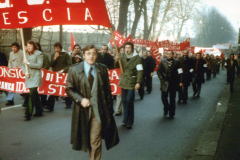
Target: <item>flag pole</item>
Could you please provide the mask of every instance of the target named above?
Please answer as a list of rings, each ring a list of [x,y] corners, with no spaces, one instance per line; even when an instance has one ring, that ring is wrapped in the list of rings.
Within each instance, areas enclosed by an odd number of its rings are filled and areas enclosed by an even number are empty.
[[[23,30],[24,29],[20,28],[21,39],[22,43],[22,47],[24,59],[25,61],[26,57],[25,44],[24,39]],[[26,73],[29,73],[27,64],[25,64]]]
[[[116,53],[116,55],[120,55],[119,54],[117,46],[113,32],[112,28],[110,28],[110,33],[111,31],[112,38],[114,42],[115,49]],[[122,75],[123,73],[124,75],[123,67],[122,66],[121,59],[118,60],[120,67]]]

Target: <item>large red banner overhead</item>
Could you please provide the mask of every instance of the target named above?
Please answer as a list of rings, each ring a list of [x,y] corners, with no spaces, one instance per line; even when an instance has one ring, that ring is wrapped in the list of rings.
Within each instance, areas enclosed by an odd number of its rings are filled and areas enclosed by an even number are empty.
[[[158,42],[158,38],[152,46],[151,49],[150,49],[152,53],[152,57],[155,58],[156,63],[156,67],[155,67],[154,71],[157,71],[159,64],[160,64],[161,56],[159,52],[159,49],[157,44]]]
[[[0,28],[24,28],[40,26],[57,25],[101,25],[106,27],[111,28],[111,26],[105,4],[104,0],[0,0],[0,9],[1,13],[0,20]]]
[[[28,93],[29,91],[25,86],[25,78],[20,68],[12,68],[12,69],[2,66],[0,66],[0,90],[4,90],[13,92],[22,93]],[[43,85],[40,87],[38,89],[39,94],[51,95],[62,96],[67,96],[65,90],[66,86],[67,74],[65,73],[61,74],[43,69],[42,70],[42,79]],[[121,88],[118,87],[119,80],[120,74],[120,69],[116,69],[114,70],[110,70],[108,71],[112,93],[114,95],[121,94]]]

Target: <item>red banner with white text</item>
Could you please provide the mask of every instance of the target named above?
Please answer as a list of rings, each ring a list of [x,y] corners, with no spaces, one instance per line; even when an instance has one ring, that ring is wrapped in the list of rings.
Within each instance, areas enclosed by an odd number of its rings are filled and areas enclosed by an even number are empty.
[[[12,68],[12,69],[2,66],[0,66],[0,90],[11,91],[11,92],[22,93],[28,93],[29,91],[25,86],[25,78],[22,73],[22,70],[19,68]],[[38,89],[39,94],[51,95],[62,96],[67,96],[65,91],[66,85],[67,74],[65,73],[61,74],[43,69],[42,70],[42,79],[43,85],[40,87]],[[110,70],[108,71],[112,93],[114,95],[121,94],[121,88],[118,87],[119,80],[120,74],[120,69],[113,69],[115,70]]]
[[[157,71],[159,64],[160,64],[161,56],[159,52],[158,45],[157,46],[158,40],[158,38],[155,43],[153,45],[150,50],[151,50],[152,54],[152,57],[155,58],[156,63],[156,67],[155,67],[154,71]]]
[[[27,28],[40,26],[57,25],[101,25],[106,27],[111,28],[111,26],[105,4],[104,0],[0,0],[0,9],[1,13],[0,20],[0,28]]]

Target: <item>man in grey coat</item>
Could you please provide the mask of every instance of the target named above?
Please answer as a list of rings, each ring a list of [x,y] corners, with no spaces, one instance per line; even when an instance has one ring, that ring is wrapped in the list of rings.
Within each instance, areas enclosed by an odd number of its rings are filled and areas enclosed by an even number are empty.
[[[43,112],[40,101],[38,93],[38,87],[42,86],[42,82],[41,69],[43,65],[43,53],[37,50],[38,49],[36,43],[33,41],[31,40],[27,42],[27,48],[26,59],[24,59],[24,63],[22,65],[22,69],[24,76],[25,74],[26,89],[27,87],[30,91],[28,105],[26,109],[25,116],[26,120],[30,120],[33,112],[33,107],[37,108],[36,109],[36,113],[33,115],[37,117],[40,116],[42,116],[42,112]],[[25,65],[26,63],[28,70],[28,74],[26,71]]]
[[[94,45],[86,45],[83,50],[83,56],[86,61],[79,63],[81,64],[76,64],[69,68],[66,87],[66,92],[69,97],[74,101],[74,105],[72,117],[71,140],[71,144],[73,144],[73,149],[78,150],[89,151],[90,160],[99,160],[101,157],[101,150],[102,139],[105,139],[106,147],[108,149],[112,148],[119,143],[118,133],[113,115],[113,103],[110,84],[108,74],[107,67],[104,65],[96,63],[95,62],[97,58],[97,50]]]
[[[12,46],[12,52],[10,52],[9,57],[8,68],[21,68],[23,60],[23,51],[19,49],[21,48],[17,42],[13,42],[11,46]],[[7,100],[6,106],[13,105],[14,105],[14,99],[13,101],[15,93],[13,92],[9,92],[6,100]]]

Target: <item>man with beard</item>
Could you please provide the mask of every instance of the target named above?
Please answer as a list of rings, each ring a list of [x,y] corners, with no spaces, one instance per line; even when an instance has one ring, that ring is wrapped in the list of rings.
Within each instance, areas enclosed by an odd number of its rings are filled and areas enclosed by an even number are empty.
[[[193,96],[195,97],[197,94],[197,97],[200,97],[200,95],[202,83],[205,83],[204,74],[206,70],[207,66],[205,61],[201,58],[201,53],[196,53],[196,59],[195,59],[193,64],[194,68],[192,83],[194,93]]]
[[[96,62],[106,65],[109,70],[114,69],[114,61],[113,56],[111,56],[108,52],[108,46],[106,45],[102,45],[101,48],[101,52],[98,54]]]
[[[183,86],[181,73],[182,74],[183,72],[181,71],[183,71],[178,60],[173,58],[174,54],[175,53],[171,50],[168,50],[167,53],[167,58],[164,58],[162,59],[158,69],[157,74],[160,80],[161,85],[160,86],[160,90],[162,91],[161,96],[162,102],[164,106],[164,116],[167,116],[169,113],[169,115],[171,119],[174,118],[175,114],[176,96],[177,89],[180,85],[181,88]],[[168,96],[170,96],[170,102],[169,104]]]
[[[207,73],[206,71],[207,75],[207,80],[210,80],[211,78],[212,71],[213,61],[209,55],[210,54],[206,54],[206,58],[205,59],[207,66]]]
[[[187,103],[188,95],[188,88],[190,85],[191,80],[192,80],[193,65],[193,61],[190,57],[189,59],[189,52],[188,50],[184,50],[183,52],[183,56],[179,58],[180,64],[182,69],[183,69],[182,80],[183,86],[179,87],[178,96],[179,96],[178,103],[182,103],[180,102],[183,101],[183,103]]]
[[[73,50],[71,55],[70,55],[72,58],[72,64],[79,63],[83,61],[83,58],[80,51],[81,51],[81,48],[79,44],[76,44],[73,46]]]
[[[71,58],[70,58],[68,53],[63,51],[62,46],[63,45],[59,42],[56,42],[54,45],[55,53],[52,53],[51,58],[50,66],[51,66],[53,71],[58,73],[59,74],[67,73],[69,68],[72,64]],[[50,111],[54,111],[55,101],[56,96],[53,95],[49,96],[47,103],[49,105],[46,107],[44,107]],[[72,102],[70,98],[66,97],[65,99],[66,107],[64,108],[71,108],[71,106]]]

